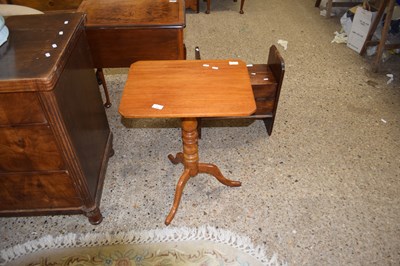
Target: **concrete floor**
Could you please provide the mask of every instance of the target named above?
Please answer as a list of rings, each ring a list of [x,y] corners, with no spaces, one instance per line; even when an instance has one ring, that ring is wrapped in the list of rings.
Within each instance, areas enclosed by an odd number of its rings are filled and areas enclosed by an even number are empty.
[[[277,45],[286,62],[286,71],[273,134],[269,138],[261,121],[246,124],[228,123],[223,126],[205,127],[199,145],[201,161],[215,163],[228,178],[241,180],[243,184],[241,188],[227,188],[205,174],[189,181],[185,189],[181,205],[171,226],[195,227],[207,224],[251,237],[254,243],[265,245],[268,254],[276,254],[291,265],[400,265],[400,56],[391,56],[378,74],[370,72],[370,59],[362,57],[342,44],[331,43],[335,32],[340,30],[339,18],[325,19],[314,6],[314,0],[258,0],[246,1],[243,15],[238,14],[239,4],[229,0],[213,1],[210,15],[204,14],[205,4],[201,1],[201,14],[188,11],[185,38],[189,59],[194,59],[194,47],[199,46],[204,59],[240,58],[248,63],[265,63],[270,45]],[[112,95],[113,105],[107,112],[114,137],[115,155],[110,159],[101,204],[104,220],[99,226],[91,226],[83,215],[12,218],[0,218],[0,249],[50,234],[124,231],[164,228],[164,220],[172,203],[176,181],[183,167],[171,165],[166,156],[181,150],[179,120],[137,120],[123,124],[117,110],[126,75],[126,69],[108,71],[106,76]],[[288,40],[287,51],[276,44],[279,39]],[[394,73],[394,82],[387,84],[387,73]]]

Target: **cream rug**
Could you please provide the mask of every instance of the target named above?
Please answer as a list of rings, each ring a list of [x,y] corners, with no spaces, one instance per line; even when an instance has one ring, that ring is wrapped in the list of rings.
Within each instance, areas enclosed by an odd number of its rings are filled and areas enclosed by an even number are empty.
[[[2,265],[56,266],[65,266],[102,265],[106,266],[155,265],[169,265],[173,266],[188,265],[215,266],[230,265],[246,266],[269,265],[286,265],[286,263],[279,261],[277,255],[267,256],[264,247],[253,245],[249,238],[241,236],[229,231],[207,226],[195,229],[187,228],[170,228],[146,231],[109,234],[92,234],[81,235],[71,234],[54,237],[49,236],[1,251]]]

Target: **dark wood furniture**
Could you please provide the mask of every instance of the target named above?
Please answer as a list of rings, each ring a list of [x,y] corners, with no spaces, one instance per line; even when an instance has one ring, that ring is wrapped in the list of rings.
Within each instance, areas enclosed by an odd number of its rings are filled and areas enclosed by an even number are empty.
[[[352,7],[363,2],[363,0],[350,2],[351,1],[345,2],[333,2],[333,0],[327,0],[326,7],[326,17],[329,18],[331,17],[332,9],[334,7]],[[316,0],[315,7],[318,7],[319,9],[321,2],[321,0]]]
[[[186,9],[190,9],[196,12],[197,13],[199,13],[199,0],[185,0],[185,5]]]
[[[79,6],[82,1],[83,0],[28,0],[1,0],[0,3],[11,4],[25,6],[33,8],[42,11],[67,10],[76,10]]]
[[[129,70],[128,77],[122,96],[119,111],[124,118],[155,118],[159,117],[174,118],[182,118],[182,130],[183,152],[167,156],[173,164],[183,163],[184,170],[177,184],[173,205],[165,221],[166,225],[170,224],[178,208],[184,187],[188,180],[200,173],[207,173],[213,176],[221,183],[228,186],[241,186],[240,181],[232,181],[224,177],[216,165],[199,162],[198,149],[197,117],[247,116],[254,112],[256,108],[250,82],[245,63],[237,60],[237,65],[230,65],[228,60],[171,60],[167,61],[140,61],[133,64]],[[156,103],[160,106],[152,106]]]
[[[250,77],[253,92],[257,107],[256,111],[252,115],[245,117],[236,117],[242,119],[244,118],[253,119],[263,119],[268,135],[272,134],[273,127],[276,115],[279,99],[281,88],[283,81],[285,69],[284,61],[275,45],[271,45],[269,52],[267,64],[260,64],[248,65],[248,73]],[[201,136],[202,119],[234,119],[235,117],[225,117],[223,118],[217,117],[199,118],[199,125],[198,130],[200,138]],[[195,51],[197,60],[200,59],[200,51],[197,46]]]
[[[364,55],[368,47],[378,45],[378,48],[372,66],[372,71],[376,73],[379,69],[382,59],[382,55],[384,50],[391,49],[396,49],[400,48],[400,42],[394,43],[387,43],[387,38],[388,36],[393,13],[396,2],[395,0],[379,0],[379,6],[377,10],[377,14],[370,28],[367,36],[363,46],[360,52],[361,55]],[[379,24],[382,20],[382,17],[386,11],[386,15],[383,28],[381,34],[381,39],[373,42],[372,38]]]
[[[6,20],[10,33],[9,39],[0,49],[0,216],[16,216],[84,213],[92,224],[99,224],[102,219],[99,207],[108,159],[112,152],[112,137],[96,80],[84,29],[84,14],[67,12],[39,15],[13,16]]]
[[[84,0],[78,8],[78,12],[83,12],[87,14],[87,19],[85,23],[86,30],[95,68],[99,69],[98,74],[101,80],[105,80],[101,68],[128,67],[134,62],[140,60],[163,60],[186,59],[186,53],[183,38],[183,31],[185,27],[185,5],[184,0],[176,0],[176,2],[171,2],[168,0],[116,0],[112,1],[108,0]],[[106,105],[110,105],[109,99],[106,99]],[[107,87],[103,88],[107,91]]]
[[[208,14],[210,13],[211,5],[211,0],[205,0],[203,1],[207,2],[207,8],[205,13]],[[240,14],[244,14],[243,8],[245,0],[241,0],[240,6],[240,10],[239,12]],[[234,0],[234,2],[237,2],[237,0]]]

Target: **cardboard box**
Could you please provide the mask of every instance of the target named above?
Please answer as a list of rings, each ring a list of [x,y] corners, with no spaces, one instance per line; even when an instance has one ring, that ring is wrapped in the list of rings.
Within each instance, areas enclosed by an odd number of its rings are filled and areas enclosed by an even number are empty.
[[[376,12],[372,12],[365,9],[361,7],[357,7],[353,21],[351,29],[347,42],[347,46],[352,49],[359,54],[364,44],[373,20],[376,16]]]

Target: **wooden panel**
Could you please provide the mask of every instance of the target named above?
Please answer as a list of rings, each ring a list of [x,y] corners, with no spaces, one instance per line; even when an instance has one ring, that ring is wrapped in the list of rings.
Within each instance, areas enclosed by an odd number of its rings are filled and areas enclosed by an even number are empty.
[[[255,113],[254,114],[256,115],[267,114],[272,112],[274,107],[274,101],[257,101],[256,99],[256,104],[257,108]]]
[[[190,9],[198,13],[199,11],[199,0],[185,0],[185,7],[186,9]]]
[[[87,20],[85,25],[89,27],[141,27],[161,27],[165,28],[178,27],[183,28],[185,25],[185,19],[184,0],[177,0],[176,2],[172,2],[169,0],[119,0],[84,0],[79,7],[78,11],[83,12],[87,14]]]
[[[47,121],[43,112],[38,98],[36,94],[32,93],[0,93],[0,126],[4,125],[27,124],[31,123],[32,124],[39,123],[43,124],[47,122]]]
[[[32,126],[28,127],[6,127],[0,128],[0,173],[9,172],[41,171],[46,170],[52,170],[65,169],[63,161],[51,130],[48,126]]]
[[[14,174],[0,175],[0,212],[15,211],[38,209],[69,208],[81,206],[81,200],[75,190],[71,179],[66,172],[59,172],[61,173],[35,174],[37,175],[27,174]]]
[[[268,84],[266,85],[253,85],[252,87],[255,99],[263,98],[267,98],[272,100],[275,98],[276,92],[277,87],[276,84]]]
[[[86,31],[95,67],[101,68],[110,67],[128,67],[133,63],[139,60],[169,60],[184,59],[183,29],[99,29],[87,28]]]
[[[105,154],[108,137],[110,132],[105,111],[99,91],[91,60],[88,56],[89,48],[84,34],[82,34],[77,43],[56,86],[50,95],[55,95],[60,114],[62,118],[67,134],[81,165],[88,188],[93,198],[96,196],[101,168],[103,158],[109,156]],[[71,161],[69,165],[74,165],[75,161]]]
[[[74,10],[78,8],[80,3],[83,1],[81,0],[66,0],[68,1],[62,0],[9,0],[10,5],[11,4],[20,5],[30,7],[41,11],[60,10]]]

